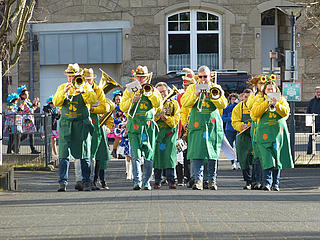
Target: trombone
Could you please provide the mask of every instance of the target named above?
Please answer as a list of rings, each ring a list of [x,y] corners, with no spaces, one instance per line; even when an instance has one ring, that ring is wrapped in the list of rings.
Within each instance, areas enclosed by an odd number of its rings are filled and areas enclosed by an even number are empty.
[[[137,93],[140,97],[139,101],[136,104],[133,114],[130,113],[132,109],[133,105],[132,99],[131,101],[128,112],[128,116],[131,116],[129,117],[134,118],[135,115],[141,100],[142,95],[148,97],[152,95],[154,90],[154,87],[150,84],[152,76],[152,73],[150,73],[148,77],[147,83],[146,83],[142,85],[142,89],[134,91],[134,95],[133,97],[134,99]]]

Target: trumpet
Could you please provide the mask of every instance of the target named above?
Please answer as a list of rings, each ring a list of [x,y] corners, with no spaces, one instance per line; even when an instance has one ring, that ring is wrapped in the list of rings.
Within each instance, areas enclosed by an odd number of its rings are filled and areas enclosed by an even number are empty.
[[[210,86],[209,93],[209,98],[213,100],[217,100],[222,96],[222,92],[221,88],[213,86],[211,88]],[[202,93],[200,94],[198,103],[197,108],[199,112],[202,112],[202,107],[205,101],[207,93],[207,91],[202,91],[204,92],[200,92]],[[199,100],[202,98],[202,94],[204,94],[204,96],[202,100],[202,101]],[[201,103],[200,107],[199,105],[200,101]]]
[[[274,104],[269,104],[269,111],[271,112],[275,112],[276,110],[276,105]]]
[[[154,89],[152,85],[148,83],[147,83],[143,85],[142,86],[142,94],[147,97],[151,96],[153,93]]]
[[[80,75],[76,75],[72,80],[72,82],[73,86],[77,89],[82,88],[85,84],[85,80],[84,76]]]

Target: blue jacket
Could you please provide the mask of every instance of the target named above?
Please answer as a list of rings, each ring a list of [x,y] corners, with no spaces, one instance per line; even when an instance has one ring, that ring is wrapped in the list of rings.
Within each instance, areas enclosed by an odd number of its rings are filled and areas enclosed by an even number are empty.
[[[227,123],[226,124],[225,129],[225,131],[233,131],[237,132],[236,131],[233,127],[231,123],[231,120],[232,112],[234,108],[237,104],[238,103],[232,103],[234,104],[229,104],[223,111],[222,118],[223,122]]]

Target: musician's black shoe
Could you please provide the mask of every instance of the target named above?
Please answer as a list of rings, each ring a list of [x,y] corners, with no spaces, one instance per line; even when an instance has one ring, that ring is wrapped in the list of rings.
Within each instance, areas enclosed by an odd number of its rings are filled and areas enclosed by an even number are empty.
[[[203,189],[209,189],[208,183],[209,184],[206,180],[204,183],[203,181]]]
[[[264,186],[263,189],[265,191],[271,191],[271,187],[268,185],[266,186]]]
[[[59,187],[57,191],[60,192],[66,192],[66,185],[64,184],[59,184]]]
[[[83,191],[83,185],[81,181],[77,181],[75,185],[75,189],[79,191]]]
[[[242,188],[245,190],[251,190],[252,189],[251,184],[247,184]]]
[[[37,149],[33,149],[31,152],[31,154],[40,154],[42,152],[35,150]]]

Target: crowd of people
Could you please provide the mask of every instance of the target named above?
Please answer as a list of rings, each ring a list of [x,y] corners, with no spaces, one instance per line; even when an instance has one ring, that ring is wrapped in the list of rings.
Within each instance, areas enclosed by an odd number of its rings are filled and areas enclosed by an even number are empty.
[[[217,177],[218,161],[221,149],[230,160],[232,169],[241,169],[245,183],[244,190],[257,189],[280,191],[280,170],[293,167],[286,121],[290,111],[288,103],[281,94],[274,75],[256,75],[248,81],[249,86],[240,94],[233,93],[226,97],[223,89],[217,84],[215,74],[206,66],[199,67],[197,75],[190,69],[184,69],[183,90],[171,88],[164,82],[159,82],[153,87],[151,83],[152,75],[146,66],[138,66],[132,73],[132,82],[127,84],[124,92],[117,90],[112,93],[112,101],[106,98],[105,89],[96,83],[94,69],[81,68],[76,64],[69,64],[64,73],[67,77],[67,82],[59,86],[54,96],[49,97],[43,111],[52,116],[52,153],[59,156],[59,191],[66,191],[69,179],[69,161],[72,156],[75,160],[76,189],[80,191],[107,189],[107,161],[113,158],[123,159],[126,163],[126,178],[133,182],[133,190],[141,190],[160,189],[166,183],[170,190],[185,185],[195,190],[218,190]],[[33,134],[36,131],[32,114],[40,107],[38,98],[31,102],[26,87],[22,86],[15,93],[8,95],[8,116],[5,126],[6,132],[14,131],[22,134],[20,140],[29,136],[31,152],[35,154]],[[22,125],[15,125],[12,116],[22,112]],[[8,152],[14,151],[15,140],[9,138]],[[109,150],[108,140],[112,142],[112,151]],[[57,151],[57,138],[59,138],[59,147]],[[150,184],[154,174],[154,185]]]

